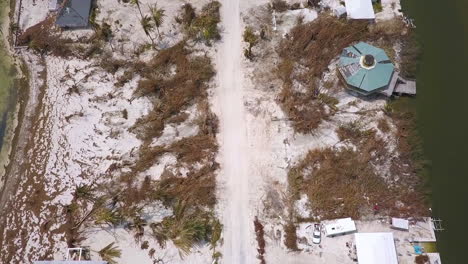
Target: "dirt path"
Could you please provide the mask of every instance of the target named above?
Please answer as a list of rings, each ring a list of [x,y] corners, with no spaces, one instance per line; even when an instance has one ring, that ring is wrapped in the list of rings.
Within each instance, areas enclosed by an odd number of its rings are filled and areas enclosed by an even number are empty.
[[[223,263],[230,264],[255,263],[251,242],[251,232],[250,227],[252,220],[250,219],[249,202],[248,173],[247,174],[248,163],[247,152],[248,154],[245,112],[243,98],[241,62],[242,50],[241,29],[239,5],[239,0],[224,0],[221,12],[224,30],[223,41],[220,47],[217,59],[217,67],[219,79],[218,96],[219,100],[221,128],[220,132],[222,165],[221,180],[225,186],[221,199],[224,203],[223,209],[224,241],[222,252],[223,256]]]

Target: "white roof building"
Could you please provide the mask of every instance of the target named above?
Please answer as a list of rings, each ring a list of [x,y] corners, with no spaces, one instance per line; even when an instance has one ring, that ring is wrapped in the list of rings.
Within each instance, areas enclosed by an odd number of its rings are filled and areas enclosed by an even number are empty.
[[[375,19],[375,15],[373,7],[372,2],[371,0],[345,0],[345,5],[348,18],[353,19]]]
[[[392,218],[392,228],[403,230],[409,231],[409,221],[407,219],[397,218]]]
[[[329,236],[333,236],[345,234],[354,232],[357,230],[356,227],[355,222],[350,218],[344,218],[340,219],[337,219],[325,225],[326,235]]]
[[[357,253],[358,263],[361,264],[398,264],[397,256],[395,246],[394,238],[392,233],[355,233],[355,241]]]
[[[98,261],[86,260],[82,260],[83,254],[84,256],[85,250],[82,248],[68,248],[67,251],[66,259],[64,260],[51,260],[33,261],[33,264],[108,264],[108,262],[106,261]]]

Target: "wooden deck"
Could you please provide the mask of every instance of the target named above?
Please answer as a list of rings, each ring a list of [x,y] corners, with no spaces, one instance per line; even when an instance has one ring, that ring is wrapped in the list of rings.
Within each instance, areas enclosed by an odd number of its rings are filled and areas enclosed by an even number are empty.
[[[416,95],[416,82],[411,80],[407,80],[401,77],[398,72],[394,72],[394,73],[390,82],[387,89],[383,90],[380,92],[388,97],[390,97],[395,93],[399,95]]]
[[[401,77],[399,77],[399,79],[397,83],[395,88],[394,93],[412,95],[416,95],[416,82],[414,81],[404,79]]]

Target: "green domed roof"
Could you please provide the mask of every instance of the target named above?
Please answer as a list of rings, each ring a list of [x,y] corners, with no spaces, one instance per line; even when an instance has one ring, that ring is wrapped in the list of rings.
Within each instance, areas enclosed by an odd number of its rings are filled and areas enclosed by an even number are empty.
[[[373,46],[363,42],[361,42],[355,45],[351,46],[344,49],[340,57],[339,70],[345,79],[348,85],[359,90],[361,90],[365,93],[369,93],[386,87],[390,82],[394,71],[394,67],[384,50]]]

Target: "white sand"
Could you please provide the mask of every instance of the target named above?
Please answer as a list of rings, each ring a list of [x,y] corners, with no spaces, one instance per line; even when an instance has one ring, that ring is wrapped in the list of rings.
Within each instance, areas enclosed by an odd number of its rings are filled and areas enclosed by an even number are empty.
[[[216,66],[219,78],[219,85],[217,95],[221,111],[219,115],[221,124],[219,137],[221,148],[221,164],[222,168],[219,174],[221,181],[225,188],[221,191],[221,199],[224,204],[220,206],[224,227],[223,238],[224,242],[222,251],[223,257],[223,263],[254,263],[254,248],[251,244],[252,229],[251,224],[253,220],[250,213],[249,198],[249,189],[248,178],[249,150],[247,146],[247,132],[243,101],[243,75],[241,65],[241,30],[239,4],[239,0],[223,0],[222,12],[224,31],[222,43],[219,49]]]

